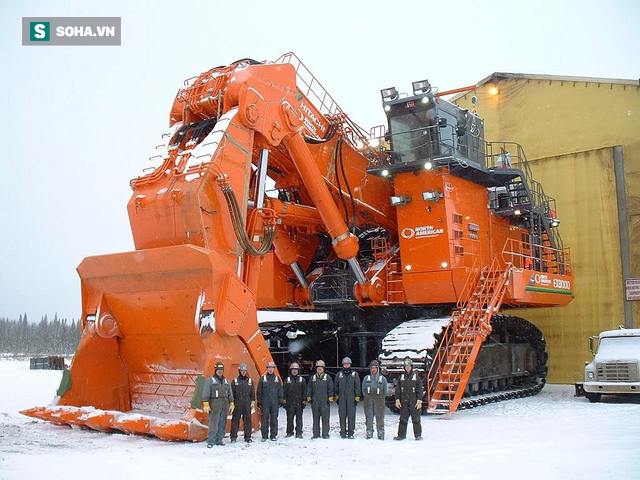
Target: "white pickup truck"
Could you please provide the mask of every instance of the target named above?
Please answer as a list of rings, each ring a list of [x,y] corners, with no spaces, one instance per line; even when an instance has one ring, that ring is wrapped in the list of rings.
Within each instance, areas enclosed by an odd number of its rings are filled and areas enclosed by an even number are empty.
[[[576,396],[585,396],[591,402],[598,402],[603,394],[618,395],[640,394],[640,329],[621,329],[601,332],[598,336],[589,337],[589,349],[594,355],[594,359],[585,365],[585,383],[576,383]]]

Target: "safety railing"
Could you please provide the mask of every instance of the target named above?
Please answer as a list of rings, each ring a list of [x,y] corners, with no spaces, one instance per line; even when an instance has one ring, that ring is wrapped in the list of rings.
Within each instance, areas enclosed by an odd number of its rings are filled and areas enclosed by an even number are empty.
[[[555,211],[555,200],[544,193],[541,183],[535,180],[524,150],[520,144],[513,142],[486,142],[485,147],[485,155],[486,163],[488,168],[510,168],[517,169],[523,172],[524,176],[523,180],[527,185],[534,205],[539,207],[548,213]]]
[[[545,193],[541,183],[535,180],[523,148],[516,142],[486,142],[481,139],[474,139],[480,144],[477,149],[459,140],[470,135],[460,136],[452,124],[445,127],[434,125],[392,134],[386,133],[383,126],[374,127],[370,133],[369,166],[378,168],[406,162],[408,158],[424,162],[437,160],[441,166],[453,161],[465,167],[471,159],[482,166],[494,171],[503,169],[512,175],[506,178],[503,188],[503,195],[497,190],[490,206],[494,209],[500,208],[500,202],[504,196],[509,207],[517,208],[521,205],[536,212],[544,222],[544,229],[550,237],[554,246],[562,248],[562,240],[557,229],[553,228],[557,225],[556,212],[556,200]],[[420,143],[406,140],[410,137],[420,139]],[[442,130],[451,128],[450,132],[442,135]],[[404,143],[405,148],[396,147]],[[479,156],[472,156],[475,151]]]
[[[503,262],[512,264],[514,268],[523,269],[529,269],[544,272],[568,275],[572,275],[570,252],[569,248],[558,249],[539,244],[524,242],[514,239],[507,239],[502,254]]]
[[[361,149],[368,145],[368,136],[365,130],[355,123],[349,117],[320,83],[310,71],[292,51],[284,54],[272,63],[277,64],[287,63],[292,65],[296,71],[297,81],[297,86],[301,93],[318,109],[319,113],[326,117],[328,121],[338,123],[345,137],[354,148]]]
[[[399,247],[396,245],[392,247],[389,243],[388,239],[384,237],[371,238],[371,246],[375,262],[382,262],[382,265],[376,265],[378,272],[369,280],[373,283],[378,275],[382,274],[386,277],[381,279],[385,283],[386,296],[387,303],[405,303],[405,295],[404,291]]]
[[[416,153],[422,161],[448,158],[454,161],[463,162],[468,160],[469,146],[459,142],[455,128],[451,125],[444,127],[434,125],[388,134],[384,126],[376,126],[371,129],[367,142],[369,154],[369,166],[374,167],[382,167],[404,162],[403,157]],[[409,137],[424,139],[422,143],[412,145],[408,148],[400,148],[396,150],[391,149],[392,144],[404,143],[409,144],[405,139]],[[441,135],[442,129],[452,129],[447,135]]]

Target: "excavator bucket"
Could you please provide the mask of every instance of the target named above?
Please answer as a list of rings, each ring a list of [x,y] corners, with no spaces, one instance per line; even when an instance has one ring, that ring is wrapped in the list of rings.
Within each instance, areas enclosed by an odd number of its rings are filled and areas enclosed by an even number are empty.
[[[201,393],[198,388],[202,376],[212,375],[213,363],[221,360],[233,372],[241,362],[250,365],[250,374],[257,378],[257,369],[272,358],[258,328],[253,293],[232,273],[225,269],[225,261],[214,251],[187,245],[86,258],[78,269],[82,281],[83,303],[87,316],[82,326],[83,335],[71,365],[68,389],[60,393],[58,405],[28,409],[20,413],[57,424],[85,427],[100,431],[150,435],[167,440],[203,441],[207,436],[206,415],[200,411]]]

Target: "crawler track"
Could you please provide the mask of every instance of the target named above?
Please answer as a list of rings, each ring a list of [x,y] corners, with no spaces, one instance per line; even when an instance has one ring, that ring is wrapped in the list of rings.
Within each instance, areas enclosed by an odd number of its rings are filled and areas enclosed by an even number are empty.
[[[519,317],[506,315],[495,315],[492,319],[492,332],[483,345],[465,391],[464,396],[458,408],[467,409],[495,402],[535,395],[544,387],[547,373],[547,361],[546,342],[540,330],[533,324]],[[426,320],[422,328],[419,321],[412,322],[411,327],[404,330],[414,332],[411,336],[420,340],[411,346],[410,340],[393,338],[387,343],[392,347],[383,352],[382,364],[390,381],[402,371],[401,361],[406,356],[410,356],[416,365],[425,365],[420,370],[428,372],[435,354],[441,346],[446,327],[442,327],[442,331],[433,335],[435,342],[427,348],[419,343],[423,342],[425,337],[418,334],[415,327],[433,331],[433,326]],[[392,392],[386,402],[391,411],[396,411]],[[428,413],[425,405],[422,413]],[[403,346],[394,351],[396,345]],[[403,329],[396,329],[397,333]]]
[[[468,409],[494,402],[536,395],[543,387],[546,382],[547,368],[547,359],[546,342],[542,333],[535,325],[519,317],[504,315],[495,315],[492,320],[492,332],[483,346],[459,409]],[[511,365],[511,372],[504,363],[497,365],[491,360],[504,360],[504,355],[483,354],[489,349],[501,349],[504,345],[509,352],[517,358]]]

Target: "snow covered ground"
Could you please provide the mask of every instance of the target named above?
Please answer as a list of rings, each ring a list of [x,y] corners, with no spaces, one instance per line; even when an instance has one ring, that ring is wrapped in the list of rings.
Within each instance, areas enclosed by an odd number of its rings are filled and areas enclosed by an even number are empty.
[[[274,478],[335,479],[341,478],[438,479],[640,479],[640,402],[611,397],[596,405],[573,395],[573,385],[547,385],[538,396],[494,404],[445,416],[422,418],[424,441],[393,441],[397,428],[398,416],[386,412],[386,441],[364,440],[364,414],[359,407],[355,440],[343,440],[338,437],[336,408],[331,412],[332,437],[328,440],[310,440],[311,411],[305,408],[305,440],[284,439],[285,410],[280,411],[280,439],[276,442],[226,445],[207,450],[204,443],[172,443],[145,437],[102,433],[59,426],[19,415],[18,410],[50,403],[61,378],[60,371],[30,371],[28,361],[1,360],[0,365],[0,480],[41,478],[52,479],[169,479],[190,478],[253,479]]]

